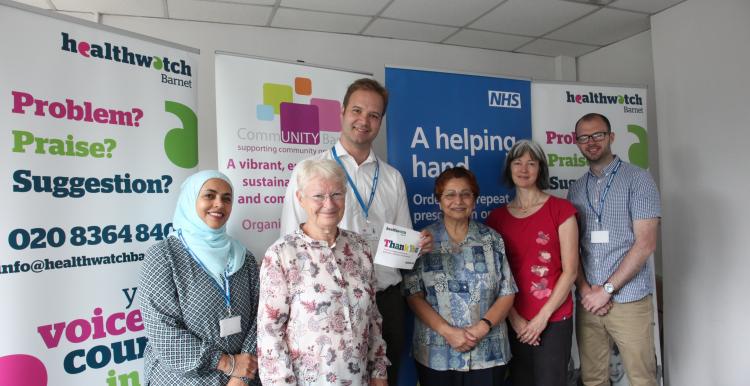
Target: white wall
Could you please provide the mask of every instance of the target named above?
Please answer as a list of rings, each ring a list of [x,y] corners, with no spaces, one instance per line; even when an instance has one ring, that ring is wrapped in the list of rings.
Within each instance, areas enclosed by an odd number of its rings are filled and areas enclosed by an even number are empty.
[[[201,143],[200,168],[216,167],[215,100],[214,51],[224,51],[287,60],[303,60],[308,63],[343,68],[370,73],[379,81],[384,82],[384,69],[385,65],[417,67],[461,72],[480,73],[550,80],[556,80],[555,59],[547,57],[391,39],[364,37],[350,35],[207,23],[174,21],[116,16],[105,16],[101,23],[108,25],[201,49],[198,78],[199,96],[199,134]],[[386,157],[386,131],[384,125],[374,147],[379,156]]]
[[[750,144],[748,121],[750,84],[750,3],[746,0],[689,0],[651,18],[656,100],[658,106],[659,148],[663,210],[662,240],[664,273],[665,369],[669,385],[750,385],[750,368],[747,351],[750,346],[748,292],[750,213],[747,196],[750,186],[746,153]]]

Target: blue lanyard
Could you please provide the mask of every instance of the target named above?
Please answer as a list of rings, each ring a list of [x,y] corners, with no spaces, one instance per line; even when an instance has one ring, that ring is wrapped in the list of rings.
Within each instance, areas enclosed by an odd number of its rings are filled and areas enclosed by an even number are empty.
[[[369,209],[371,206],[374,199],[375,192],[377,187],[379,174],[379,162],[376,158],[376,166],[375,173],[373,179],[373,183],[369,200],[367,205],[365,206],[364,202],[354,182],[338,156],[335,146],[331,148],[331,153],[333,157],[339,164],[345,172],[348,182],[352,189],[365,215],[365,218],[367,218],[369,214]]]
[[[230,286],[228,276],[226,269],[223,275],[224,283],[224,289],[220,288],[217,282],[213,278],[213,277],[208,271],[204,264],[201,262],[190,248],[185,240],[182,235],[182,230],[178,229],[177,233],[181,241],[191,256],[205,272],[212,278],[211,282],[216,286],[216,288],[225,293],[224,294],[225,304],[227,308],[229,314],[231,314],[231,299]]]
[[[602,220],[604,205],[605,200],[614,178],[622,163],[622,159],[619,159],[617,164],[613,170],[610,175],[607,183],[599,201],[599,211],[597,212],[590,200],[589,187],[589,181],[591,173],[587,173],[586,189],[586,193],[588,204],[592,211],[596,214],[598,223],[601,224]]]

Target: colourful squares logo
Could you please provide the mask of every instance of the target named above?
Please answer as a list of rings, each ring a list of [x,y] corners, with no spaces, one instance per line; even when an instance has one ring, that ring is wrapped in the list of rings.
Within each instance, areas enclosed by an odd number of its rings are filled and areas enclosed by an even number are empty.
[[[316,145],[320,143],[319,112],[318,107],[314,105],[291,103],[282,102],[280,105],[280,121],[281,139],[283,143],[296,144]]]
[[[0,357],[0,386],[46,386],[48,379],[46,368],[40,360],[33,356],[22,354],[18,354]]]
[[[339,101],[319,98],[311,98],[310,104],[318,107],[319,115],[319,126],[321,131],[336,132],[340,132],[342,128],[340,115],[341,113],[341,105]]]
[[[295,93],[299,95],[303,95],[308,96],[312,94],[312,83],[311,79],[303,77],[295,77]]]
[[[286,102],[290,103],[293,102],[293,94],[291,86],[282,84],[264,83],[263,86],[263,104],[273,106],[275,115],[280,113],[280,104]]]
[[[262,104],[256,105],[256,116],[258,120],[267,121],[273,121],[274,117],[274,107],[270,105]]]

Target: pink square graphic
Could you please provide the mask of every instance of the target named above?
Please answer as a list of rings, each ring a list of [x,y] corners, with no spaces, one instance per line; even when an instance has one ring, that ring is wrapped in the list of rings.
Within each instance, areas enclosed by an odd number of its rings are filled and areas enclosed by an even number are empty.
[[[318,98],[310,98],[310,104],[318,107],[319,111],[319,127],[321,131],[334,132],[340,132],[342,128],[341,125],[341,105],[338,100],[334,100]]]
[[[312,144],[316,145],[320,143],[319,116],[319,111],[317,106],[312,105],[283,102],[280,105],[280,121],[281,139],[283,143],[296,144]]]

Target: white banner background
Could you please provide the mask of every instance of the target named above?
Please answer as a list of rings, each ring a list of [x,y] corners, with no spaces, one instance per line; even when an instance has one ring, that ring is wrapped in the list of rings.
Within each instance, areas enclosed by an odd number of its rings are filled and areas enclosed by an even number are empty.
[[[288,180],[295,164],[314,154],[328,150],[339,140],[341,103],[348,85],[365,74],[257,58],[216,53],[216,90],[219,169],[231,178],[235,189],[235,202],[228,226],[229,232],[244,243],[259,261],[269,246],[279,238],[280,214]],[[293,121],[282,121],[285,108],[290,108],[284,117]],[[282,130],[285,125],[292,128]]]
[[[197,162],[197,137],[195,129],[196,81],[198,56],[195,50],[180,48],[74,19],[33,12],[29,8],[2,2],[0,8],[0,124],[5,133],[0,172],[4,213],[0,222],[0,291],[3,295],[3,311],[0,315],[0,385],[28,386],[49,385],[137,385],[142,382],[142,353],[145,343],[140,313],[133,299],[143,252],[162,236],[171,219],[179,186]],[[131,186],[139,191],[143,180],[153,184],[150,192],[96,192],[99,183],[117,176],[135,183]],[[123,114],[105,123],[88,122],[75,115],[87,104]],[[114,47],[142,56],[150,64],[141,66],[121,62],[125,51],[115,54]],[[165,111],[166,100],[185,107],[177,114]],[[88,180],[74,188],[72,177]],[[30,176],[52,176],[52,180],[36,180]]]

